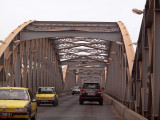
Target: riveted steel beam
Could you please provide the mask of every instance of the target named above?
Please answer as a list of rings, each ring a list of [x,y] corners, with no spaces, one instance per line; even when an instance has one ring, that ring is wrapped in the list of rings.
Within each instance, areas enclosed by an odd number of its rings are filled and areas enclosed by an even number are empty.
[[[154,11],[153,28],[154,33],[153,36],[154,34],[153,43],[153,71],[152,88],[152,108],[153,112],[152,116],[153,118],[156,117],[158,118],[158,116],[160,117],[159,111],[160,107],[160,87],[159,89],[160,83],[160,79],[159,81],[160,75],[159,73],[160,69],[160,64],[159,60],[160,62],[160,57],[159,53],[160,49],[160,45],[159,47],[160,42],[159,37],[160,39],[160,33],[159,35],[160,31],[160,2],[159,0],[155,0],[154,3]]]
[[[99,71],[103,71],[105,69],[102,67],[80,67],[76,66],[78,67],[74,66],[72,67],[70,67],[69,70],[75,70],[73,69],[82,70],[92,70]]]
[[[90,74],[92,75],[79,74],[78,76],[83,77],[88,77],[92,76],[95,77],[99,77],[99,74],[92,74],[94,75]]]
[[[110,32],[119,31],[119,28],[118,28],[116,23],[114,22],[73,22],[63,21],[65,22],[61,21],[57,22],[58,21],[37,21],[33,23],[32,24],[32,25],[27,26],[25,30],[27,31],[31,30],[29,31],[36,31],[34,30],[41,31],[56,31],[73,30],[85,31],[96,32],[94,31],[101,32]]]
[[[19,39],[24,40],[29,40],[39,38],[43,38],[56,37],[60,37],[64,36],[65,38],[65,36],[72,37],[87,37],[95,39],[95,38],[99,39],[108,40],[116,42],[121,42],[121,34],[119,32],[111,33],[95,33],[97,32],[92,33],[88,32],[89,33],[85,32],[73,32],[67,31],[69,32],[65,31],[67,32],[36,32],[25,31],[21,32],[21,38]]]
[[[89,75],[93,75],[91,74],[100,75],[98,76],[102,75],[102,72],[92,71],[85,72],[81,71],[75,74],[80,75],[78,74],[82,75],[80,74]]]
[[[131,92],[132,94],[133,102],[135,99],[135,103],[136,103],[134,107],[136,111],[144,116],[149,119],[156,120],[160,117],[159,111],[160,107],[159,103],[160,99],[160,93],[159,84],[160,86],[159,77],[160,77],[158,72],[160,68],[159,65],[160,56],[158,54],[160,47],[158,46],[159,42],[159,37],[160,37],[159,33],[160,29],[160,11],[159,13],[160,5],[160,1],[158,0],[148,0],[146,3],[143,18],[142,24],[138,41],[135,59],[134,62],[132,73],[132,77],[131,86],[133,88]]]
[[[76,62],[66,61],[64,62],[60,62],[61,65],[77,65],[81,64],[94,65],[103,66],[108,65],[106,63],[96,62]]]
[[[58,54],[64,54],[62,53],[69,54],[67,53],[72,53],[76,54],[74,53],[85,52],[92,53],[97,54],[95,53],[100,54],[107,54],[108,52],[107,51],[109,50],[101,50],[97,48],[98,49],[93,48],[95,49],[78,49],[73,48],[69,49],[64,49],[58,50]]]

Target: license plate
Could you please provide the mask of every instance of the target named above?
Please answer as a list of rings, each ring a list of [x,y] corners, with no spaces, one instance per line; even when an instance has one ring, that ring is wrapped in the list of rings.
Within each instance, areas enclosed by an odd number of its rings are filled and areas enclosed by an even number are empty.
[[[95,93],[88,93],[88,95],[95,95]]]
[[[4,118],[3,117],[5,118],[13,116],[12,115],[12,113],[0,113],[0,117]]]
[[[47,100],[43,100],[42,102],[49,102]]]

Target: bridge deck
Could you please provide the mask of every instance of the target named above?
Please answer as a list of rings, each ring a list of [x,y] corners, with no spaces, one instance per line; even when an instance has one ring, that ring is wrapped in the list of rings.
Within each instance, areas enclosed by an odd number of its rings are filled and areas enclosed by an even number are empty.
[[[41,105],[38,109],[38,119],[36,120],[54,120],[52,119],[59,120],[124,120],[120,115],[115,109],[113,106],[105,102],[104,101],[104,105],[102,106],[95,102],[85,102],[84,105],[79,105],[79,101],[78,100],[79,96],[77,95],[73,95],[75,96],[67,96],[60,98],[59,102],[59,106],[58,107],[54,107],[50,105]]]

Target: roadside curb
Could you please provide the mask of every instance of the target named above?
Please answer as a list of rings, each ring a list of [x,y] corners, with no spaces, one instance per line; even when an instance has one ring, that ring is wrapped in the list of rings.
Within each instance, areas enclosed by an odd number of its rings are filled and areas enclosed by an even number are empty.
[[[125,106],[119,102],[115,100],[106,94],[104,94],[104,98],[111,104],[115,107],[118,112],[127,120],[148,120],[148,119],[144,117],[130,109]]]

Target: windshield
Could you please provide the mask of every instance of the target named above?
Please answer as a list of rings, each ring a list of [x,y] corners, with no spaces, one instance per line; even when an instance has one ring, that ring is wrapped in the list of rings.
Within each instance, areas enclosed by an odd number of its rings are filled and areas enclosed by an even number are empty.
[[[100,85],[97,83],[85,83],[83,87],[85,89],[100,89]]]
[[[0,100],[29,100],[28,94],[26,90],[11,89],[0,89]]]
[[[38,94],[54,94],[55,92],[54,88],[39,88],[38,90]]]

